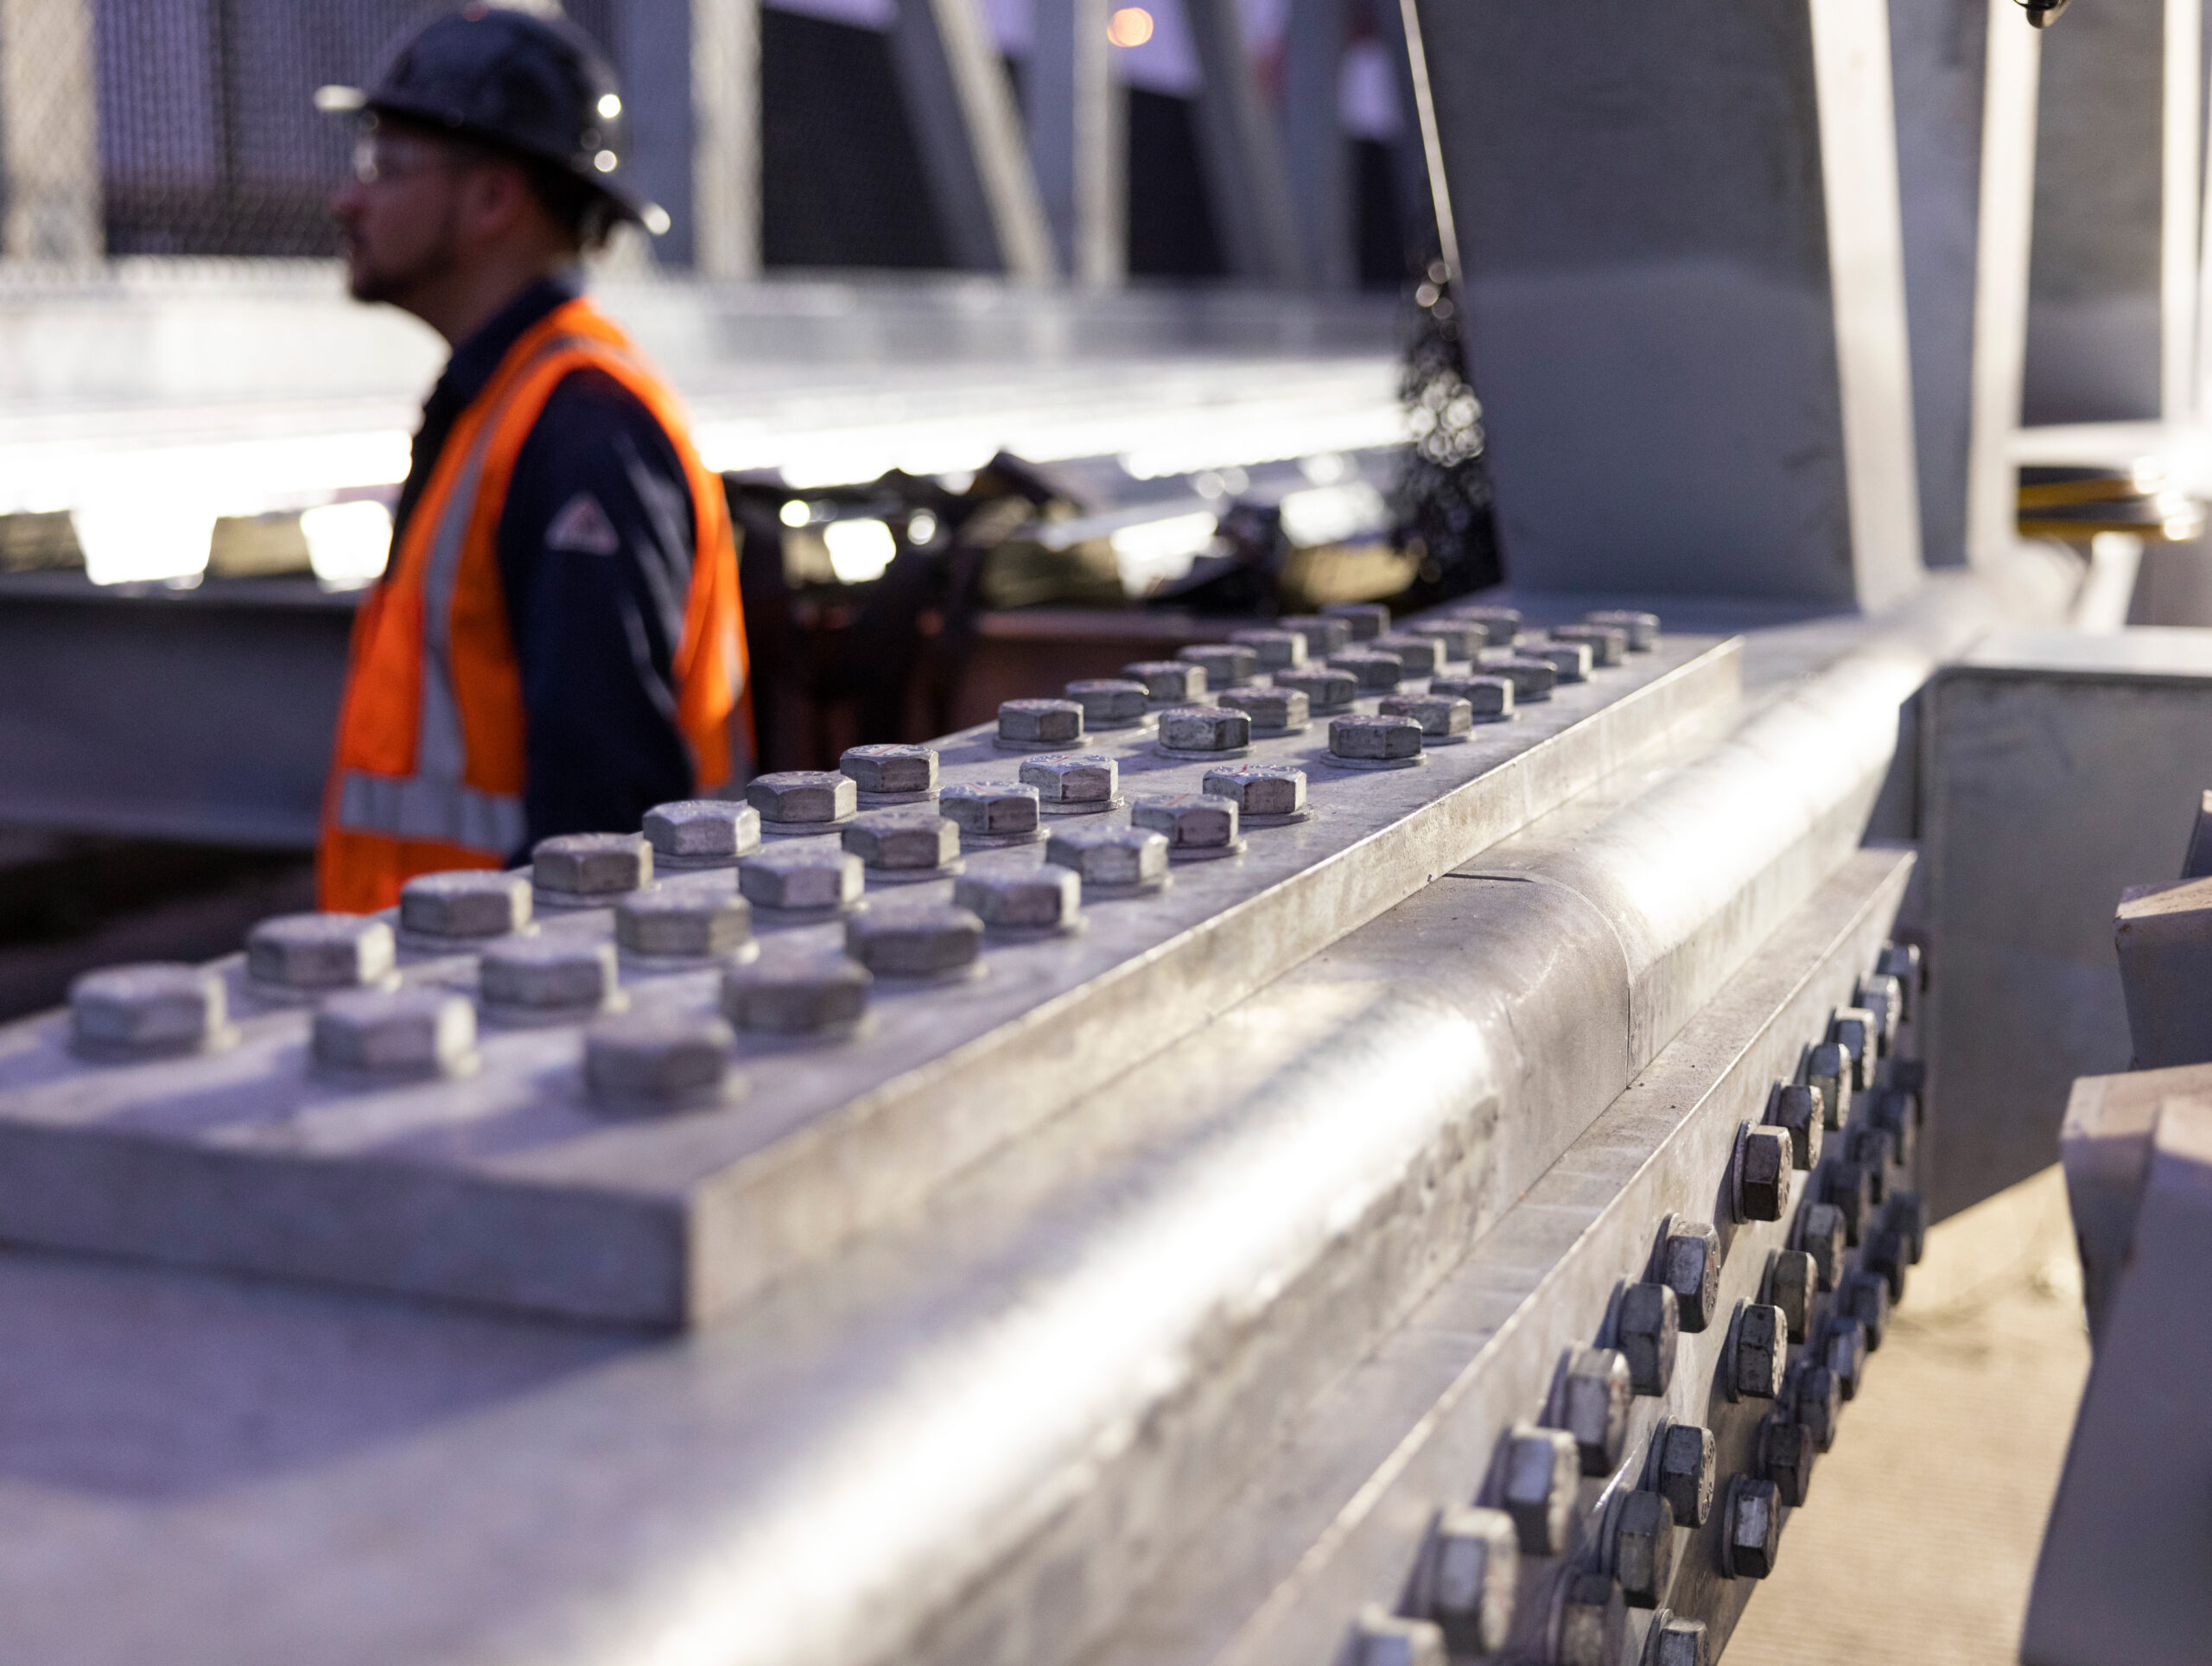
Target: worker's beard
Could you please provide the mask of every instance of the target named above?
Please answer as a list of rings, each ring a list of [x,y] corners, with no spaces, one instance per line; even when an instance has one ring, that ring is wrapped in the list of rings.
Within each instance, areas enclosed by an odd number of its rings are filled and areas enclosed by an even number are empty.
[[[365,302],[387,302],[409,310],[409,301],[450,277],[461,264],[456,223],[456,206],[448,202],[429,237],[414,250],[398,257],[383,257],[353,234],[346,234],[342,245],[347,262],[349,291],[353,299]]]

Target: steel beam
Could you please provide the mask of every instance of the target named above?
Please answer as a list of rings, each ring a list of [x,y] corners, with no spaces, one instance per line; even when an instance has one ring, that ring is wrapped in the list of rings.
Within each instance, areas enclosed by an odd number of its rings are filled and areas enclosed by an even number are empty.
[[[1196,111],[1199,144],[1219,241],[1232,277],[1288,287],[1303,282],[1312,270],[1301,245],[1300,221],[1285,168],[1281,138],[1257,83],[1236,0],[1185,0],[1185,10],[1203,78]],[[1334,85],[1331,76],[1324,107],[1330,131],[1334,130]]]
[[[1357,281],[1355,206],[1350,148],[1340,115],[1340,82],[1348,22],[1345,0],[1292,0],[1283,37],[1283,89],[1282,93],[1283,169],[1289,183],[1302,247],[1304,276],[1313,287],[1331,290],[1350,289]]]
[[[1128,263],[1126,89],[1115,73],[1108,34],[1109,0],[1054,0],[1037,7],[1024,98],[1035,175],[1063,270],[1073,283],[1090,288],[1117,288],[1126,277]]]

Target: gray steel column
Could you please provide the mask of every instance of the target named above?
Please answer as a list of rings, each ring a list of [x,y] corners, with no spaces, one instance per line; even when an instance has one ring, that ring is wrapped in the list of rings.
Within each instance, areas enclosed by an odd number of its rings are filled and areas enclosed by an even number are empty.
[[[670,230],[650,243],[652,257],[659,264],[690,266],[700,277],[740,280],[757,275],[760,264],[759,0],[630,0],[613,14],[632,141],[633,183],[670,213]]]
[[[1990,566],[2017,545],[2017,478],[2010,443],[2021,422],[2030,299],[2031,235],[2037,166],[2037,111],[2043,32],[2021,26],[2014,0],[1987,0],[1986,66],[1976,255],[1972,412],[1967,474],[1967,549],[1972,563]]]
[[[1462,256],[1471,378],[1485,405],[1507,563],[1516,582],[1535,588],[1765,595],[1879,607],[1911,591],[1922,576],[1886,11],[1851,0],[1718,0],[1695,8],[1638,8],[1606,0],[1499,0],[1475,7],[1430,2],[1420,16],[1440,143]]]
[[[1284,79],[1282,119],[1284,164],[1300,238],[1306,274],[1314,287],[1332,290],[1349,289],[1356,282],[1354,198],[1348,142],[1341,126],[1339,87],[1347,27],[1345,0],[1291,0],[1284,39]]]
[[[937,213],[957,265],[971,270],[1002,270],[1020,283],[1049,283],[1055,268],[1039,194],[1004,69],[976,0],[899,0],[893,29],[893,47]]]
[[[105,250],[92,6],[89,0],[0,0],[0,201],[4,201],[4,218],[0,219],[0,256],[11,260],[74,263],[99,260]]]
[[[1236,0],[1183,0],[1203,82],[1195,111],[1199,147],[1221,250],[1232,276],[1251,281],[1286,285],[1300,283],[1308,270],[1279,137],[1258,86],[1246,43]],[[1335,128],[1334,75],[1329,77],[1326,102],[1330,127]]]
[[[1126,90],[1114,73],[1107,31],[1111,0],[1036,0],[1032,48],[1024,87],[1034,174],[1064,271],[1077,283],[1094,287],[1118,286],[1127,273]]]

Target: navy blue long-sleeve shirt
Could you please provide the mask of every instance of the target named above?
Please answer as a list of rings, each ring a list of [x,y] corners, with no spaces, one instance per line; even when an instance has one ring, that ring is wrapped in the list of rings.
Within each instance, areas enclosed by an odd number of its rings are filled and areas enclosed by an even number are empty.
[[[526,726],[525,845],[568,831],[634,831],[646,809],[694,792],[693,769],[677,721],[672,660],[683,628],[696,540],[690,485],[673,442],[635,396],[602,372],[585,368],[559,382],[518,454],[495,537],[512,642],[519,666]],[[533,285],[456,347],[426,403],[396,516],[395,547],[461,411],[481,391],[513,343],[549,313],[582,291],[578,277],[566,274]]]

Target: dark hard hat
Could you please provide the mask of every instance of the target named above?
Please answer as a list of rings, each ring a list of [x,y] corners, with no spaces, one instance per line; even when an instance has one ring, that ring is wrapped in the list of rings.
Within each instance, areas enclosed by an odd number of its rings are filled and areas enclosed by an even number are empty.
[[[400,118],[552,163],[608,197],[621,215],[658,233],[668,226],[666,213],[632,189],[626,177],[627,134],[621,99],[611,66],[584,35],[564,19],[474,3],[424,27],[398,46],[371,89],[324,87],[315,96],[319,107]]]

